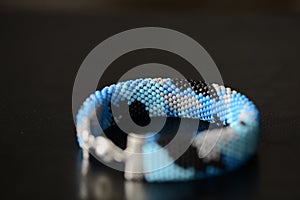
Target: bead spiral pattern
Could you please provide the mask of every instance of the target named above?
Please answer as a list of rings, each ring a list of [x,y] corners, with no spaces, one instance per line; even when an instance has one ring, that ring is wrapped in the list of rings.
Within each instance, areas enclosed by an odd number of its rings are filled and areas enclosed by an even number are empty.
[[[144,175],[146,180],[150,182],[157,181],[176,181],[198,179],[219,175],[237,168],[246,162],[256,151],[258,145],[260,124],[259,113],[255,105],[244,95],[224,86],[216,84],[211,84],[200,81],[165,78],[141,78],[139,79],[122,82],[108,86],[96,92],[86,99],[77,115],[77,131],[78,141],[80,146],[85,145],[89,148],[96,149],[95,139],[102,134],[99,130],[95,130],[91,127],[91,138],[85,137],[80,128],[86,125],[84,119],[90,119],[92,112],[96,107],[99,111],[98,121],[103,131],[107,129],[114,124],[115,116],[112,115],[111,109],[112,105],[117,107],[122,103],[128,104],[131,117],[135,121],[140,125],[145,125],[152,117],[168,117],[197,119],[208,123],[212,123],[225,130],[215,147],[205,158],[200,158],[201,152],[200,147],[202,144],[202,134],[205,130],[199,129],[195,135],[195,142],[184,154],[181,158],[175,161],[171,165],[153,172],[149,172]],[[164,142],[158,138],[153,140],[146,141],[143,147],[143,152],[148,153],[162,146]],[[156,161],[150,160],[144,160],[143,164],[145,168],[149,167],[162,160],[172,160],[172,152],[165,151]],[[213,131],[208,136],[212,138],[216,137]]]

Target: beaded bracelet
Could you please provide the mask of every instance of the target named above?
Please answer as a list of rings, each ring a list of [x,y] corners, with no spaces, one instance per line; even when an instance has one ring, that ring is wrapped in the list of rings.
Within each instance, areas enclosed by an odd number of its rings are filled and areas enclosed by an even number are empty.
[[[142,78],[114,84],[97,91],[85,100],[77,115],[77,123],[76,123],[78,143],[85,153],[89,152],[107,162],[116,161],[125,163],[125,179],[144,179],[149,182],[172,181],[192,180],[219,175],[233,170],[245,163],[256,153],[259,140],[260,125],[259,112],[253,103],[245,96],[229,88],[216,84],[211,84],[200,81],[165,78]],[[116,146],[104,133],[112,126],[116,125],[122,116],[113,116],[112,109],[125,102],[129,107],[129,113],[133,120],[142,126],[145,121],[160,117],[198,120],[201,122],[193,134],[193,139],[190,146],[178,159],[173,155],[181,145],[178,141],[174,148],[161,148],[170,141],[169,137],[162,134],[144,139],[133,134],[127,135],[127,147]],[[156,170],[146,170],[166,160],[173,160],[171,164]],[[125,148],[135,153],[141,153],[141,158],[130,159],[126,153]],[[158,156],[150,157],[145,156],[159,148],[163,149]],[[208,153],[206,146],[211,143],[215,141]],[[210,124],[215,124],[214,129],[206,130]],[[143,171],[134,172],[138,169]]]

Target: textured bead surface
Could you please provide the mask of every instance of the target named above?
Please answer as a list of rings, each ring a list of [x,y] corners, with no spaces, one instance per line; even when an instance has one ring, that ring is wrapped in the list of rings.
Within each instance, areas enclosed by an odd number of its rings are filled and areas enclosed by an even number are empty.
[[[256,151],[259,137],[259,112],[253,103],[245,96],[229,88],[216,84],[211,84],[200,81],[172,79],[168,78],[147,78],[145,79],[139,79],[122,82],[106,87],[87,98],[77,116],[77,128],[84,125],[84,118],[91,118],[93,110],[97,109],[100,126],[104,130],[111,126],[114,122],[115,118],[121,118],[121,116],[112,116],[111,109],[112,106],[119,107],[121,103],[126,103],[129,107],[129,112],[132,119],[137,125],[144,126],[148,124],[153,117],[174,117],[195,119],[215,124],[219,128],[224,127],[233,131],[223,134],[216,146],[206,158],[198,158],[201,153],[197,145],[191,146],[185,154],[168,167],[152,172],[145,174],[146,181],[167,181],[196,179],[218,175],[234,169],[246,162]],[[167,150],[154,160],[144,160],[144,168],[151,167],[158,162],[173,159],[173,153],[176,149]],[[162,139],[150,140],[146,142],[143,149],[145,153],[153,152],[167,143]],[[78,140],[81,146],[86,141],[78,134]],[[197,137],[201,142],[201,134],[203,130],[199,128]],[[95,137],[101,135],[98,130],[91,131]],[[86,144],[91,148],[94,147],[90,144]],[[210,138],[215,137],[212,132]]]

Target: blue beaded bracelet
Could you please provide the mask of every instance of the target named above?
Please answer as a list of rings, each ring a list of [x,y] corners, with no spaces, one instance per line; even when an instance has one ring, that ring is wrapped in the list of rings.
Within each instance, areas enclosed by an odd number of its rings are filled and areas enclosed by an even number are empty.
[[[77,115],[76,125],[78,142],[85,152],[91,152],[94,156],[102,158],[106,162],[118,161],[126,164],[125,179],[143,179],[149,182],[194,180],[223,174],[239,167],[248,161],[256,152],[259,140],[260,125],[259,112],[254,104],[245,96],[227,87],[216,84],[211,84],[200,81],[165,78],[142,78],[114,84],[97,91],[85,100]],[[201,124],[193,135],[193,141],[184,153],[177,159],[173,155],[177,148],[165,149],[156,157],[142,156],[142,159],[128,159],[123,148],[116,146],[109,138],[104,136],[104,132],[117,123],[115,121],[123,116],[113,116],[111,107],[116,107],[125,102],[129,107],[130,115],[135,122],[142,123],[152,118],[159,117],[201,120]],[[129,134],[127,140],[127,148],[146,155],[158,148],[164,147],[166,140],[162,135],[141,141]],[[147,170],[159,163],[167,160],[173,160],[171,164],[156,170]],[[216,142],[205,156],[205,145],[212,141]],[[216,125],[211,131],[203,130],[203,123],[206,129],[210,123]],[[138,173],[133,172],[138,168],[143,168],[142,172]],[[98,130],[95,125],[101,126]],[[218,130],[223,130],[220,135]]]

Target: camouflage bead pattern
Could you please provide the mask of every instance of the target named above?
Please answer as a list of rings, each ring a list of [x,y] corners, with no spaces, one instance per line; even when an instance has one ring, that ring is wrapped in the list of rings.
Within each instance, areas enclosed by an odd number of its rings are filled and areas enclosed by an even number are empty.
[[[165,78],[141,78],[139,79],[126,81],[111,85],[96,92],[86,99],[77,115],[77,129],[85,125],[84,118],[91,118],[92,111],[96,108],[101,107],[101,117],[99,117],[100,126],[104,130],[111,126],[114,120],[111,110],[111,106],[118,106],[122,103],[128,104],[131,116],[138,119],[157,117],[170,117],[195,119],[218,125],[224,129],[224,133],[210,154],[205,158],[199,158],[203,153],[199,148],[203,143],[202,132],[200,131],[196,134],[195,141],[183,157],[179,162],[174,160],[174,163],[164,168],[144,174],[146,181],[150,182],[169,181],[177,181],[197,179],[219,175],[231,171],[244,164],[256,151],[258,145],[260,125],[259,113],[255,105],[244,95],[236,91],[224,86],[216,84],[211,84],[200,81]],[[144,167],[146,168],[162,160],[172,160],[172,154],[166,150],[156,161],[150,160],[144,160]],[[150,140],[144,144],[143,150],[146,154],[162,147],[159,141]],[[77,134],[80,147],[84,143],[88,145],[88,139],[79,134]],[[102,134],[92,130],[94,138]],[[214,132],[209,134],[209,138],[217,137]],[[90,145],[89,148],[97,148]]]

